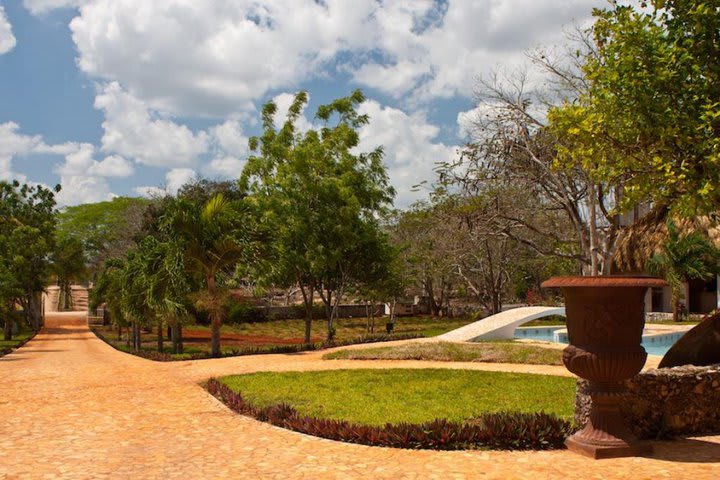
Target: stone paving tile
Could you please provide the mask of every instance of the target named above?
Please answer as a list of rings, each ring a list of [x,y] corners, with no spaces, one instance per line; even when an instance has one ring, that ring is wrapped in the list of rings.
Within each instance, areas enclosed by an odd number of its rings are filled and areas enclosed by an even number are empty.
[[[234,414],[200,388],[197,383],[213,375],[264,370],[312,370],[355,367],[363,368],[449,366],[433,362],[372,362],[322,361],[319,353],[299,355],[273,355],[161,364],[118,352],[94,337],[78,316],[56,315],[47,318],[48,328],[20,350],[0,359],[0,372],[3,384],[0,400],[0,479],[152,479],[156,478],[213,479],[317,479],[321,478],[464,479],[487,478],[520,479],[560,478],[577,479],[720,479],[720,436],[655,443],[654,457],[592,461],[565,451],[545,452],[511,452],[489,451],[449,452],[417,451],[360,446],[319,439],[277,428]],[[523,371],[534,373],[563,373],[560,368],[482,364],[459,364],[452,367]]]

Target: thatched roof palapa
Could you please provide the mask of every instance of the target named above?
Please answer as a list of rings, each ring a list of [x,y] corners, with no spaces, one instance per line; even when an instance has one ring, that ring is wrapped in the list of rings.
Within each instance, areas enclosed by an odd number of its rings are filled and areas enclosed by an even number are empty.
[[[613,259],[616,267],[622,272],[644,272],[646,264],[651,257],[662,248],[662,244],[668,236],[667,219],[671,217],[682,235],[695,231],[699,231],[707,235],[716,246],[720,247],[720,225],[717,220],[709,216],[683,217],[672,215],[667,206],[657,206],[630,226],[624,229],[617,244]]]

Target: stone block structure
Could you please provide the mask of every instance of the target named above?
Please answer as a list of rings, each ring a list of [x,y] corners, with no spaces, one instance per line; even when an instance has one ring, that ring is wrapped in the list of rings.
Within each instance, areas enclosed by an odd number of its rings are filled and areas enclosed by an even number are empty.
[[[621,412],[625,420],[639,438],[659,438],[683,435],[696,435],[718,433],[720,430],[720,364],[706,367],[686,366],[645,371],[626,381],[628,392],[627,397],[621,406]],[[583,426],[587,421],[591,400],[587,392],[588,381],[578,379],[575,415],[577,424]]]

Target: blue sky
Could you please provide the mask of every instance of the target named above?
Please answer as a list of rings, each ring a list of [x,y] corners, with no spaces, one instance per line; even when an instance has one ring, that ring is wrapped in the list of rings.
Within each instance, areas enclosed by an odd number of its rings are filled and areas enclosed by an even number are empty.
[[[512,69],[527,63],[524,51],[540,46],[551,46],[563,43],[563,28],[588,21],[592,7],[605,4],[599,0],[482,0],[401,2],[366,0],[224,0],[0,0],[0,161],[0,178],[63,185],[60,202],[67,205],[104,200],[116,195],[148,195],[160,188],[171,191],[192,177],[237,178],[247,155],[247,138],[258,133],[258,110],[271,98],[286,109],[295,91],[307,89],[312,99],[302,123],[309,127],[316,106],[361,88],[369,99],[362,108],[372,121],[361,133],[363,149],[384,145],[389,175],[398,192],[396,204],[403,208],[424,194],[412,191],[412,185],[431,179],[434,163],[449,160],[465,140],[462,127],[473,115],[476,80],[497,68]]]

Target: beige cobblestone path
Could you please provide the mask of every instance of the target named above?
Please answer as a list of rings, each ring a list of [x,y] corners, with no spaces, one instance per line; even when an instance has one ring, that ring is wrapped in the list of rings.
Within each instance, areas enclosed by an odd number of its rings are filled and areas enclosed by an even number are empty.
[[[0,360],[1,395],[0,399],[0,479],[33,478],[115,478],[132,479],[173,478],[196,479],[228,478],[241,479],[329,478],[458,479],[482,478],[525,479],[565,478],[578,479],[720,479],[720,436],[655,443],[654,457],[593,461],[565,452],[432,452],[366,447],[313,438],[263,424],[232,413],[205,393],[196,383],[214,374],[252,371],[342,368],[348,366],[383,367],[440,365],[427,362],[322,362],[318,354],[246,357],[171,364],[156,363],[118,352],[94,337],[79,318],[58,314],[47,319],[48,328],[23,348]],[[554,369],[471,364],[472,368],[504,368],[537,373],[562,371]]]

